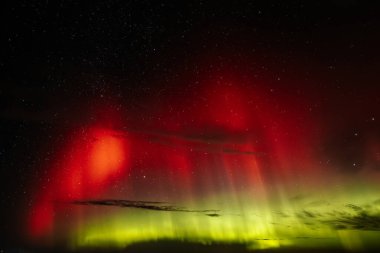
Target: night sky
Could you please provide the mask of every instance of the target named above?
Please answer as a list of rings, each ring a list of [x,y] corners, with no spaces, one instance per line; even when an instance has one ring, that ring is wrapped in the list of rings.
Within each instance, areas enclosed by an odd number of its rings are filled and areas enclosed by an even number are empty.
[[[189,244],[196,248],[211,245],[207,250],[224,248],[235,250],[260,249],[265,250],[310,249],[365,250],[379,248],[380,224],[380,9],[374,1],[334,0],[328,1],[233,1],[226,3],[219,1],[103,1],[87,3],[75,1],[9,1],[1,7],[2,29],[0,92],[0,198],[1,206],[0,249],[53,249],[72,250],[133,248],[137,245],[164,242],[176,247]]]

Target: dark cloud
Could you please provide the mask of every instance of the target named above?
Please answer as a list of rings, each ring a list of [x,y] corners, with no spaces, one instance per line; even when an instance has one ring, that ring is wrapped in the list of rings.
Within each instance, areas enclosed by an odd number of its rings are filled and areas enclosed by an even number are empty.
[[[306,225],[313,227],[319,224],[325,224],[336,230],[342,230],[349,229],[353,230],[376,231],[380,231],[380,212],[376,212],[376,204],[375,202],[362,206],[352,204],[348,204],[342,209],[338,211],[335,210],[326,212],[320,212],[308,210],[302,210],[295,215]],[[103,199],[99,200],[76,200],[69,203],[77,205],[102,206],[112,206],[126,208],[135,208],[156,211],[177,212],[200,213],[204,214],[210,217],[221,217],[220,210],[211,210],[207,209],[203,210],[194,210],[169,204],[169,203],[164,202],[136,201],[126,200]],[[289,216],[281,213],[280,216],[287,219]]]
[[[380,231],[380,213],[377,207],[377,201],[367,204],[361,206],[352,204],[347,204],[342,208],[338,211],[334,210],[326,212],[321,212],[306,210],[297,213],[296,215],[299,219],[303,220],[305,225],[313,226],[317,223],[321,223],[327,225],[336,230],[343,230],[348,229],[352,230],[375,231]]]
[[[134,208],[150,210],[157,211],[180,212],[203,213],[208,216],[213,217],[217,217],[221,216],[218,214],[219,210],[193,210],[171,205],[165,202],[160,202],[138,201],[124,200],[104,199],[99,200],[75,200],[70,203],[78,205],[101,206],[112,206],[126,208]]]
[[[325,221],[325,223],[338,230],[347,229],[359,230],[374,231],[380,231],[380,213],[374,214],[372,214],[363,210],[364,211],[360,211],[353,215],[348,214],[344,214],[336,217],[333,219]]]

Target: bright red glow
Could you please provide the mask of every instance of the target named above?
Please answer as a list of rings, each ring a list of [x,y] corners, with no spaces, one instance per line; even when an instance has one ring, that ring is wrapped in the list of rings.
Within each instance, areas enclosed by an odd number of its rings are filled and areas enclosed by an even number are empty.
[[[112,136],[112,134],[104,130],[97,130],[94,134],[95,140],[90,149],[89,154],[89,161],[88,172],[90,181],[96,183],[100,183],[112,176],[117,174],[125,165],[127,158],[126,146],[123,140],[119,138]]]
[[[129,157],[129,146],[126,138],[117,137],[112,130],[100,127],[94,126],[85,129],[79,133],[73,135],[52,167],[50,172],[48,185],[42,189],[35,205],[30,212],[29,223],[29,234],[34,237],[39,237],[49,234],[54,224],[54,216],[58,209],[66,208],[61,205],[55,205],[56,201],[65,201],[73,199],[96,196],[106,190],[108,185],[115,181],[119,177],[123,176],[128,167]]]
[[[31,213],[30,231],[33,236],[48,235],[55,222],[55,213],[63,211],[70,216],[72,212],[70,205],[53,205],[54,201],[106,197],[111,199],[115,195],[130,196],[137,199],[157,198],[156,194],[165,199],[191,200],[197,196],[231,190],[235,192],[255,186],[255,190],[262,198],[266,197],[267,183],[277,179],[284,181],[288,178],[292,178],[295,170],[309,168],[308,163],[313,163],[311,156],[311,138],[304,129],[310,130],[314,124],[313,120],[300,109],[302,103],[276,98],[264,91],[238,81],[234,82],[210,81],[183,100],[176,97],[164,101],[146,113],[151,115],[148,122],[139,122],[138,118],[132,123],[137,125],[129,130],[119,131],[111,125],[108,117],[114,118],[113,112],[106,112],[100,123],[76,129],[74,133],[67,137],[68,141],[50,168],[48,176],[51,180],[39,193],[39,197]],[[122,191],[112,192],[111,186],[123,183]],[[218,181],[225,181],[227,185],[220,185]],[[283,107],[290,111],[284,114]],[[119,125],[128,125],[120,120]],[[303,128],[298,127],[301,120]]]

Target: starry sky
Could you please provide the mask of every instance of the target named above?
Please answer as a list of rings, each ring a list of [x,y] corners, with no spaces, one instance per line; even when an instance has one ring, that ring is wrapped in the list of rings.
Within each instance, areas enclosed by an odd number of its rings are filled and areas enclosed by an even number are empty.
[[[103,1],[88,3],[73,1],[9,1],[1,10],[2,41],[0,65],[0,158],[1,248],[39,248],[81,250],[87,247],[122,248],[159,240],[209,245],[240,246],[244,249],[287,249],[291,247],[317,248],[322,244],[335,249],[360,250],[380,247],[376,239],[380,230],[380,118],[380,57],[379,6],[370,1],[333,0],[325,1],[246,1],[229,3],[197,1]]]

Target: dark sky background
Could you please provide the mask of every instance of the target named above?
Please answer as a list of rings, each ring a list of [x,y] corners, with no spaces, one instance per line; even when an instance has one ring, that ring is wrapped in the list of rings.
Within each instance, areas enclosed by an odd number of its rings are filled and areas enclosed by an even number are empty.
[[[195,95],[203,80],[215,76],[237,76],[256,84],[264,93],[271,94],[280,101],[295,97],[305,101],[303,110],[308,112],[321,123],[320,127],[326,136],[318,149],[321,154],[330,158],[335,165],[350,172],[358,169],[351,164],[364,162],[366,155],[362,146],[370,139],[379,142],[380,131],[380,30],[379,7],[376,1],[325,1],[232,1],[228,3],[203,1],[99,1],[89,3],[74,1],[9,1],[1,7],[2,42],[0,64],[1,73],[0,80],[0,155],[1,245],[16,244],[21,224],[17,214],[32,202],[33,188],[46,171],[40,165],[54,158],[58,143],[64,141],[65,133],[79,125],[93,120],[88,112],[101,104],[107,104],[111,101],[122,111],[128,111],[125,120],[133,127],[152,128],[152,108],[160,107],[169,98],[185,99]],[[372,161],[379,166],[380,154]]]

